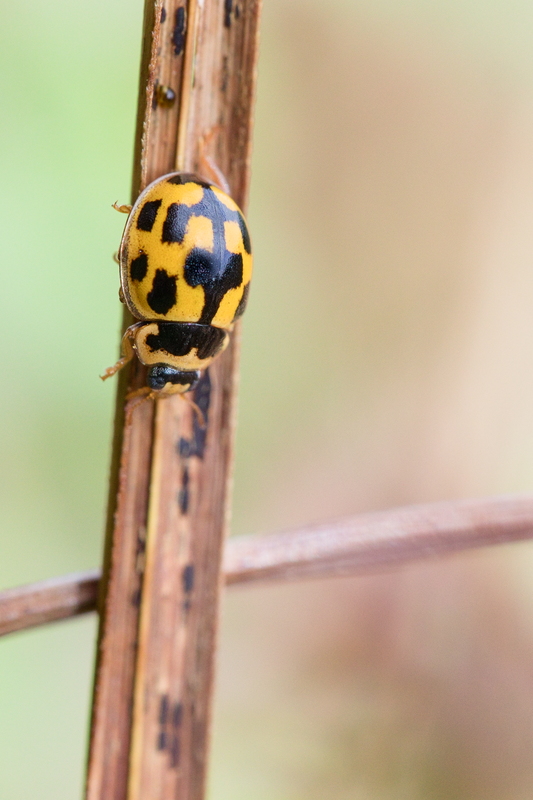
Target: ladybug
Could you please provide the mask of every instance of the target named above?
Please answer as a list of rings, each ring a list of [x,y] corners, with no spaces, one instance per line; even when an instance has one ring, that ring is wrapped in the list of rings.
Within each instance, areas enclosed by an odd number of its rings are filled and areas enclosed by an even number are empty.
[[[135,355],[148,367],[147,386],[131,394],[155,397],[188,392],[196,385],[201,373],[227,346],[232,325],[244,312],[248,297],[252,268],[250,236],[242,213],[230,196],[216,186],[191,174],[171,173],[159,178],[146,187],[133,206],[114,206],[120,211],[129,212],[118,255],[121,282],[120,299],[138,321],[125,331],[122,341],[122,357],[100,377],[105,380],[124,367]]]

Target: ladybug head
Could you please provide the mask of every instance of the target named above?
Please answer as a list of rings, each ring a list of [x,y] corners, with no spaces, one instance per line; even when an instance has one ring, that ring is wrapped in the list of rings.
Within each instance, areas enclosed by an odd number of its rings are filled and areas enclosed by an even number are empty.
[[[200,377],[200,371],[188,371],[180,370],[168,364],[160,363],[149,367],[147,378],[147,384],[151,390],[155,391],[161,394],[174,394],[178,393],[182,394],[187,392],[194,388]]]

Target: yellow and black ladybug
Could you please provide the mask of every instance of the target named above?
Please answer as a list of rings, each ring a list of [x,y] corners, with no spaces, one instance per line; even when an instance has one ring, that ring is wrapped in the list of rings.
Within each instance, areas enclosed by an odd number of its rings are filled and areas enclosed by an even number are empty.
[[[127,328],[122,341],[122,358],[102,376],[103,381],[117,372],[137,354],[140,361],[148,366],[147,387],[136,394],[145,393],[153,397],[186,392],[193,388],[201,373],[229,343],[228,331],[246,307],[252,270],[252,259],[249,233],[242,212],[227,193],[191,174],[171,173],[158,178],[143,191],[132,208],[118,207],[129,212],[119,251],[121,298],[138,322]]]

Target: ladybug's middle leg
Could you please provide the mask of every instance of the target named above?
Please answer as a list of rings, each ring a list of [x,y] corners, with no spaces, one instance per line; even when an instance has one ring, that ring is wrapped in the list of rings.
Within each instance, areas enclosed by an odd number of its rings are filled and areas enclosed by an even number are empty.
[[[99,377],[104,381],[115,374],[122,369],[125,365],[131,361],[135,354],[133,343],[137,330],[144,323],[136,323],[127,328],[122,338],[121,349],[122,356],[113,366],[106,369],[104,374]]]

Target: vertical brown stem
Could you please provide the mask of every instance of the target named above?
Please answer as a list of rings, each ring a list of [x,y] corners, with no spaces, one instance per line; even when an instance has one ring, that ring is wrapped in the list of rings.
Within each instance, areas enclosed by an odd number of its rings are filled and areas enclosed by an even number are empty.
[[[159,401],[155,410],[149,401],[124,414],[126,388],[142,385],[144,374],[136,363],[119,385],[104,575],[101,621],[87,784],[87,800],[135,800],[173,798],[200,800],[204,794],[223,541],[227,525],[233,436],[233,414],[237,368],[238,334],[234,330],[231,346],[198,385],[194,398],[206,416],[207,426],[203,429],[189,406],[179,396]],[[248,191],[252,110],[255,81],[259,0],[192,0],[148,1],[145,16],[133,196],[155,177],[177,168],[202,173],[200,140],[211,133],[211,156],[225,175],[236,201],[245,207]],[[174,105],[157,105],[158,86],[169,86],[177,96]]]

